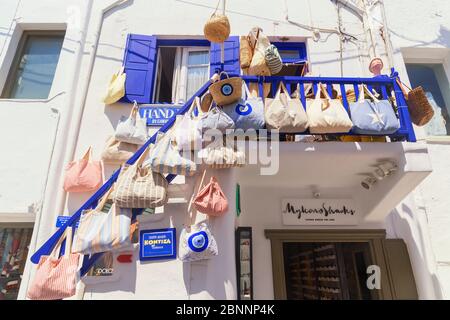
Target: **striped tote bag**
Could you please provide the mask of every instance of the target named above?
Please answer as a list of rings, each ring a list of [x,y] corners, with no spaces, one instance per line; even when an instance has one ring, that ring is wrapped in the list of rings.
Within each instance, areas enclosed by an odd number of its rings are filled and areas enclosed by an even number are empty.
[[[73,248],[73,252],[84,254],[91,254],[115,250],[130,246],[131,242],[130,229],[132,212],[130,208],[118,208],[114,202],[107,212],[102,211],[113,189],[112,186],[105,196],[101,200],[96,208],[92,210],[87,210],[83,212],[76,235]]]
[[[117,181],[113,198],[116,205],[121,208],[153,208],[162,206],[167,203],[168,198],[167,193],[168,183],[164,176],[159,173],[153,171],[148,167],[141,165],[148,154],[149,149],[147,148],[142,154],[135,164],[131,165],[125,164],[122,169]]]
[[[148,166],[154,171],[163,174],[171,174],[187,176],[191,176],[195,174],[197,169],[195,162],[183,157],[175,144],[171,140],[170,134],[158,134],[157,140],[150,153],[148,160],[144,164],[144,166]],[[184,155],[190,155],[190,152],[183,152]]]
[[[265,60],[268,67],[269,68],[272,75],[278,74],[282,69],[283,65],[282,60],[277,48],[273,45],[271,45],[265,49]]]
[[[80,255],[76,253],[71,253],[71,232],[68,227],[55,246],[52,252],[49,256],[41,256],[35,275],[27,292],[27,298],[34,300],[58,300],[74,296],[76,292],[77,276],[80,259]],[[58,258],[57,253],[61,246],[61,242],[67,238],[65,254]]]

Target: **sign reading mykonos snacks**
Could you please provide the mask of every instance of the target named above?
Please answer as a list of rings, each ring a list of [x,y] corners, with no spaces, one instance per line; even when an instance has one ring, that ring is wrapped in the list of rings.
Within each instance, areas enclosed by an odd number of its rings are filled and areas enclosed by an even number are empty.
[[[356,225],[358,217],[354,202],[352,199],[282,199],[282,217],[284,225]]]
[[[176,259],[176,228],[165,228],[167,229],[143,230],[140,231],[140,260],[145,261],[145,260],[166,259]]]

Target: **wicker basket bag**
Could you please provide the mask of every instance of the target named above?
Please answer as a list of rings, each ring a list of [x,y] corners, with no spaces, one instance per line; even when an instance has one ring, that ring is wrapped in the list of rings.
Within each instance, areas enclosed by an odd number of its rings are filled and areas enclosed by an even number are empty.
[[[432,119],[434,115],[434,111],[426,96],[424,89],[420,86],[413,89],[406,87],[411,91],[407,92],[405,88],[406,85],[403,85],[401,81],[397,79],[397,83],[398,83],[404,95],[407,102],[408,108],[409,114],[410,112],[410,117],[413,123],[418,126],[424,126]]]
[[[228,105],[238,101],[242,95],[242,78],[238,77],[234,77],[230,78],[226,72],[222,71],[220,74],[221,77],[223,73],[227,77],[212,84],[209,89],[215,103],[220,106]]]
[[[218,4],[214,12],[206,23],[204,27],[204,35],[206,39],[212,42],[217,43],[222,43],[229,37],[230,33],[230,24],[227,16],[216,12],[221,1],[219,0]]]

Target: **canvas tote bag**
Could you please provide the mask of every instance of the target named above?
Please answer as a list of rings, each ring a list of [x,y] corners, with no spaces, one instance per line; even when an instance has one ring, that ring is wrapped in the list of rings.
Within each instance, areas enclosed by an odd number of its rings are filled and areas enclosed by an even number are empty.
[[[284,133],[300,133],[306,131],[309,125],[308,117],[299,99],[292,99],[288,93],[284,84],[281,81],[274,99],[265,99],[265,119],[267,128],[278,130]]]
[[[219,169],[226,169],[234,167],[243,167],[246,163],[246,159],[244,151],[237,150],[229,144],[222,145],[217,142],[212,142],[204,149],[199,152],[198,157],[204,161],[210,168]]]
[[[270,45],[269,39],[265,36],[260,28],[251,30],[251,34],[256,34],[255,39],[256,37],[256,43],[254,49],[252,60],[248,70],[249,75],[266,76],[270,76],[271,74],[270,70],[266,63],[265,54],[266,50]]]
[[[193,176],[196,172],[196,163],[189,159],[183,157],[175,144],[173,143],[169,134],[158,133],[156,141],[150,152],[150,155],[143,165],[150,167],[154,172],[187,176]],[[191,153],[183,153],[187,155]]]
[[[115,136],[116,140],[123,142],[134,144],[141,145],[145,144],[148,139],[148,136],[146,119],[140,116],[139,107],[135,101],[132,110],[128,118],[123,117],[120,119],[115,132]]]
[[[236,129],[244,129],[242,130],[254,129],[256,130],[265,128],[264,107],[263,101],[261,97],[256,97],[252,96],[246,83],[244,81],[242,93],[243,92],[242,98],[235,104],[229,105],[223,107],[223,111],[234,121]]]
[[[176,126],[173,136],[175,142],[179,150],[199,150],[202,146],[202,134],[201,130],[198,125],[199,118],[195,116],[193,111],[197,106],[198,111],[201,112],[200,98],[196,97],[193,102],[190,109],[183,115],[177,116],[177,121],[179,122]]]
[[[138,149],[137,145],[119,141],[114,138],[114,136],[110,136],[107,141],[103,152],[102,153],[102,159],[104,163],[113,164],[121,164],[127,161]]]
[[[202,115],[198,123],[198,126],[203,136],[208,130],[215,129],[225,134],[227,129],[234,129],[235,125],[234,121],[223,111],[223,109],[217,106],[212,103],[208,112]]]
[[[342,133],[346,133],[350,131],[353,125],[353,124],[340,100],[336,99],[331,99],[327,91],[321,83],[319,83],[317,92],[314,100],[307,100],[307,112],[310,128],[310,132],[313,134]],[[325,100],[320,97],[321,91],[325,97]]]
[[[116,202],[112,204],[108,212],[103,212],[102,210],[106,203],[114,188],[114,184],[101,200],[95,209],[91,210],[87,210],[82,213],[76,235],[73,247],[73,252],[87,255],[119,249],[127,247],[131,245],[130,227],[131,223],[132,212],[130,208],[121,208],[117,207]]]
[[[400,124],[398,119],[391,104],[388,100],[378,100],[365,85],[361,85],[359,92],[359,97],[357,102],[350,104],[350,112],[353,124],[353,132],[360,134],[375,135],[386,135],[395,133],[400,128]],[[365,99],[365,92],[371,99]]]
[[[124,67],[122,66],[120,70],[115,74],[112,77],[109,83],[106,95],[104,96],[103,101],[106,105],[112,104],[118,101],[125,95],[125,91],[126,75],[124,72]]]
[[[180,234],[179,247],[179,259],[184,262],[188,262],[211,259],[213,257],[218,255],[218,250],[217,243],[213,235],[207,222],[203,222],[191,226],[185,227]]]
[[[49,256],[41,256],[35,275],[27,292],[27,297],[32,300],[57,300],[67,298],[74,296],[76,292],[77,276],[80,259],[80,255],[77,253],[71,253],[71,228],[67,228],[65,233],[60,238]],[[66,246],[64,255],[58,258],[58,252],[64,239],[66,239]]]
[[[102,184],[102,165],[100,161],[92,161],[92,148],[90,146],[82,158],[76,161],[71,162],[67,165],[66,170],[64,182],[64,190],[67,192],[89,192],[97,190]]]
[[[113,198],[116,205],[121,208],[153,208],[162,206],[167,203],[168,198],[167,193],[168,183],[164,176],[159,173],[153,171],[148,167],[144,167],[142,164],[145,158],[148,154],[149,148],[147,148],[138,159],[135,164],[131,165],[126,164],[123,166],[117,181]]]

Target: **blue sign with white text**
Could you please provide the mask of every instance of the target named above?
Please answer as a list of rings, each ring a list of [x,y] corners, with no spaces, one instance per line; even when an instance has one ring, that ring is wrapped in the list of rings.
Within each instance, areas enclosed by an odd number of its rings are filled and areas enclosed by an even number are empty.
[[[56,223],[56,227],[59,228],[63,226],[68,222],[71,217],[72,216],[58,216],[57,219]],[[75,225],[75,227],[78,227],[79,223],[79,219]]]
[[[176,228],[165,228],[167,229],[143,230],[140,231],[140,260],[170,259],[176,259]]]
[[[167,123],[169,119],[178,113],[181,107],[175,107],[172,105],[164,106],[166,105],[141,105],[139,108],[140,114],[142,117],[147,118],[147,126],[161,126]]]

